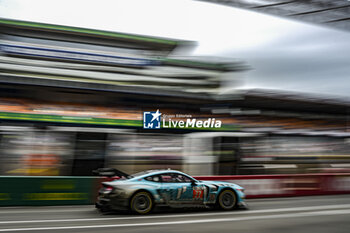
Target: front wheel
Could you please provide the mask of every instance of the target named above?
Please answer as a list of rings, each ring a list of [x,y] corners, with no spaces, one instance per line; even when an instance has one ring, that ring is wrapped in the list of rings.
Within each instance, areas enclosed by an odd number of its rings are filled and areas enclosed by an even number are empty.
[[[233,190],[223,190],[219,195],[218,199],[218,203],[217,203],[220,208],[224,210],[231,210],[235,208],[237,204],[237,200],[236,195]]]
[[[130,208],[132,212],[140,214],[145,214],[149,213],[152,209],[153,205],[153,201],[151,195],[147,192],[137,192],[132,198],[130,204]]]

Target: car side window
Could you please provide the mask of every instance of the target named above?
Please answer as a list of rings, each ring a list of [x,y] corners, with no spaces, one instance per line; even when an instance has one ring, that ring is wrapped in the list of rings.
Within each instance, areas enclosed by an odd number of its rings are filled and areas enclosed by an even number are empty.
[[[181,174],[173,174],[175,182],[180,183],[190,183],[191,181],[191,179],[186,176],[185,176]]]
[[[170,174],[161,174],[160,176],[163,183],[174,183],[174,180],[172,175]]]
[[[191,179],[186,176],[182,175],[183,174],[172,173],[169,173],[165,174],[160,174],[162,182],[167,183],[190,183],[191,181]]]
[[[157,175],[153,175],[155,176],[149,176],[145,178],[145,180],[150,181],[156,182],[160,182],[160,177]]]

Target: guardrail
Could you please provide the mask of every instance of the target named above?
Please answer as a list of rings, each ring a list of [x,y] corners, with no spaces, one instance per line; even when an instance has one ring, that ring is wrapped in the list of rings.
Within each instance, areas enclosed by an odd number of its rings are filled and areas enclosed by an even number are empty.
[[[19,177],[11,176],[0,177],[0,206],[13,206],[36,205],[65,205],[88,204],[94,203],[96,196],[96,191],[103,179],[98,177],[61,177],[49,176],[35,177],[23,176]]]
[[[91,177],[64,177],[46,176],[38,177],[20,176],[4,176],[0,178],[0,206],[49,205],[74,205],[93,204],[96,199],[96,195],[102,181],[113,180],[113,178]],[[341,173],[331,174],[307,174],[285,175],[256,175],[234,176],[197,176],[196,179],[201,180],[211,180],[231,182],[238,184],[245,188],[245,192],[248,198],[281,197],[294,196],[336,194],[350,194],[350,173]]]
[[[318,195],[343,194],[350,194],[350,173],[324,173],[322,174],[303,174],[281,175],[255,175],[221,176],[199,176],[194,178],[201,180],[213,180],[230,182],[238,184],[245,188],[245,192],[248,198],[282,197],[295,196]]]

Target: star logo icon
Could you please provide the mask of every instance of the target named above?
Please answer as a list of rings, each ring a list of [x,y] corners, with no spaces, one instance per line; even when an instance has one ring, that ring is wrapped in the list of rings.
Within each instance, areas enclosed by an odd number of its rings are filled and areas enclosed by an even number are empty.
[[[159,117],[161,116],[161,112],[160,114],[159,110],[158,108],[156,112],[151,114],[153,117],[151,121],[152,122],[155,120],[159,121]]]

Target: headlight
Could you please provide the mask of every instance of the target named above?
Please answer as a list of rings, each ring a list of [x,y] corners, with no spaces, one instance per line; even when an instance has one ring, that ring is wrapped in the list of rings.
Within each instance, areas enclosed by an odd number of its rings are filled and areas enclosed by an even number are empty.
[[[243,188],[241,189],[236,189],[239,191],[243,193],[244,193],[244,189]]]

